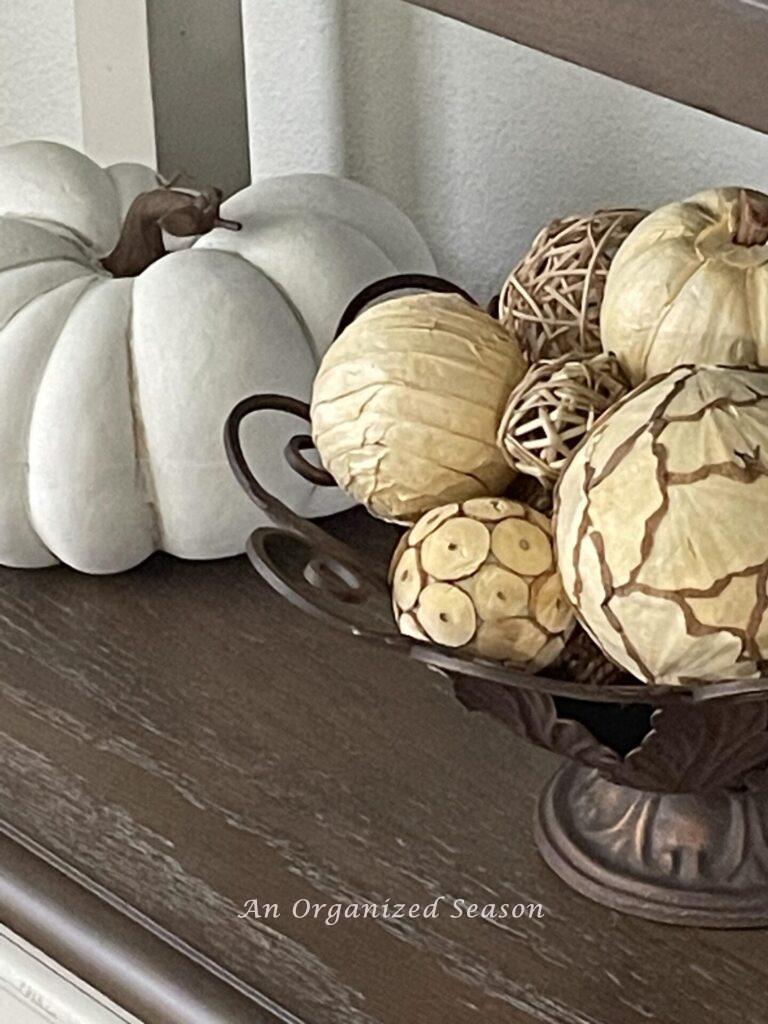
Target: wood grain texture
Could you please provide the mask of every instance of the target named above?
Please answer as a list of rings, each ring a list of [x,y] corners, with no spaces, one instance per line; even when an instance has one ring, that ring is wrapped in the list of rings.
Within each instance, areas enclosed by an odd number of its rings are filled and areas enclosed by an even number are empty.
[[[86,883],[233,981],[244,995],[262,992],[302,1020],[314,1024],[510,1024],[640,1024],[705,1019],[712,1024],[764,1024],[768,937],[760,934],[689,932],[623,917],[577,897],[547,871],[532,847],[531,818],[536,794],[557,763],[552,756],[519,743],[492,720],[463,710],[440,675],[322,629],[265,588],[243,559],[196,565],[158,556],[134,572],[111,578],[82,577],[65,569],[0,573],[0,816]],[[479,902],[541,902],[544,918],[497,922],[475,920],[347,921],[333,927],[289,915],[294,899],[427,902],[439,894]],[[380,547],[389,548],[394,534],[355,512],[336,517],[333,527],[358,547],[378,531]],[[237,919],[245,900],[255,897],[283,906],[279,920]]]
[[[768,108],[764,99],[768,76],[764,56],[768,47],[768,4],[759,0],[557,0],[408,0],[413,3],[636,86],[764,132],[768,130]]]

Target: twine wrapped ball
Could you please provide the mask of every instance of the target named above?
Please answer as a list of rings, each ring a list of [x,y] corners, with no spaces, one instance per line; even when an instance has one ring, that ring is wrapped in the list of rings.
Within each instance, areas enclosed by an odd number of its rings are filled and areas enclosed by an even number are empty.
[[[590,356],[566,355],[554,360],[543,360],[533,365],[510,395],[499,429],[498,441],[510,466],[517,471],[533,476],[546,488],[551,488],[557,480],[566,461],[592,427],[596,419],[630,389],[616,358],[609,354],[600,353]]]
[[[586,217],[572,216],[553,221],[538,234],[527,254],[507,278],[499,297],[499,318],[508,330],[517,337],[530,362],[554,358],[573,352],[596,353],[601,351],[600,328],[600,311],[608,269],[614,256],[625,239],[646,214],[644,210],[628,208],[603,210]]]
[[[609,658],[646,683],[679,684],[759,677],[768,656],[768,370],[688,366],[678,367],[632,391],[601,419],[564,471],[555,494],[556,547],[564,588],[583,626]]]
[[[401,539],[390,566],[393,606],[400,632],[415,638],[465,650],[535,672],[554,661],[561,653],[575,620],[555,566],[549,519],[529,507],[504,498],[485,498],[450,504],[431,510]]]
[[[379,518],[406,523],[414,522],[423,512],[448,502],[504,492],[514,475],[496,444],[496,433],[507,395],[523,376],[526,365],[518,345],[492,317],[457,294],[426,293],[389,300],[369,308],[344,330],[324,357],[314,385],[311,409],[313,440],[323,464],[343,489]]]

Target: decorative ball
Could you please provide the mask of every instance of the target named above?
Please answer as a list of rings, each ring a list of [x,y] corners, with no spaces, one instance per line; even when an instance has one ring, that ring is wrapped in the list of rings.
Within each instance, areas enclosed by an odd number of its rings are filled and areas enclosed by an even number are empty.
[[[675,684],[759,677],[768,658],[768,444],[768,370],[681,366],[633,391],[603,417],[564,470],[555,493],[556,550],[565,591],[585,629],[610,659],[647,683]]]
[[[554,358],[573,352],[596,353],[602,350],[599,327],[600,311],[608,268],[622,243],[647,213],[643,210],[630,208],[602,210],[588,217],[571,216],[553,221],[538,234],[529,251],[505,281],[499,300],[499,318],[511,333],[518,338],[530,362]]]
[[[324,466],[341,487],[380,518],[407,523],[416,520],[423,512],[447,502],[503,492],[514,475],[496,444],[496,433],[507,396],[525,373],[526,364],[516,341],[488,314],[456,294],[426,293],[385,301],[367,310],[343,331],[324,357],[314,385],[311,410],[314,443]]]
[[[401,540],[390,566],[393,606],[398,626],[404,634],[536,671],[556,660],[575,621],[555,566],[549,519],[529,507],[504,498],[486,498],[445,505],[424,515]]]
[[[605,349],[614,351],[633,385],[683,363],[768,366],[768,250],[768,195],[744,189],[724,188],[701,192],[686,201],[667,205],[649,215],[621,250],[609,271],[602,310],[601,329]]]
[[[604,686],[619,685],[623,683],[632,683],[632,679],[620,668],[608,659],[583,629],[577,625],[574,629],[562,653],[554,664],[547,669],[550,677],[570,682],[594,686]]]
[[[556,482],[566,461],[592,427],[596,419],[630,389],[615,357],[604,352],[589,356],[566,355],[554,360],[543,360],[534,364],[510,395],[499,429],[498,441],[510,466],[517,471],[536,477],[542,485],[549,488]]]

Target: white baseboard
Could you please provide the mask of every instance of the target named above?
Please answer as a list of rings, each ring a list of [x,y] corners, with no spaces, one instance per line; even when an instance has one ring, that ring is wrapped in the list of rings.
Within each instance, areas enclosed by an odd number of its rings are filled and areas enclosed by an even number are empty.
[[[136,1018],[117,1007],[98,992],[0,924],[0,1021],[4,1024],[142,1024]]]

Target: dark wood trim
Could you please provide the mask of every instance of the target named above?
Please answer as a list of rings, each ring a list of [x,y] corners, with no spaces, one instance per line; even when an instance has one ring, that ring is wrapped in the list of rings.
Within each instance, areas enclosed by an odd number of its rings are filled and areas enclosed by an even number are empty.
[[[768,105],[765,94],[768,83],[768,5],[762,0],[534,0],[410,0],[410,2],[625,82],[762,131],[768,131]]]
[[[182,176],[180,184],[211,185],[221,188],[226,197],[250,183],[250,171],[242,25],[240,0],[163,0],[147,4],[148,42],[156,136],[158,170],[167,177]]]
[[[237,988],[225,980],[220,969],[194,950],[181,951],[159,936],[149,922],[139,923],[138,915],[105,894],[96,895],[98,887],[90,880],[76,880],[51,854],[20,835],[14,828],[0,821],[0,921],[16,933],[146,1024],[302,1024],[297,1017],[234,980]]]

